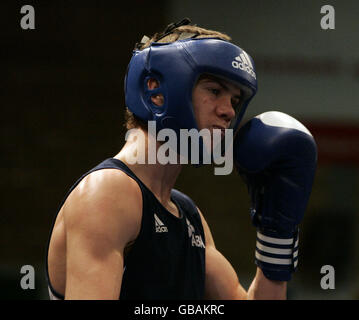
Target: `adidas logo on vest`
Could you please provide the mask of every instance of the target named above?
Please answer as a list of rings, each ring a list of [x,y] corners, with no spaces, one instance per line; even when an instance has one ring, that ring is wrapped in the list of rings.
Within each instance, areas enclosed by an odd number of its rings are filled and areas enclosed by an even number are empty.
[[[156,233],[168,232],[168,229],[158,217],[155,213],[154,215],[155,223],[155,227]]]

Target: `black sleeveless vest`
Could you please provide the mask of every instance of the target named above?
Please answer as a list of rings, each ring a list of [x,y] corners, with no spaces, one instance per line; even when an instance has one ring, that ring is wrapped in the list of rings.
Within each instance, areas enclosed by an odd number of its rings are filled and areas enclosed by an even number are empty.
[[[188,300],[203,299],[204,293],[205,271],[205,240],[203,228],[197,208],[191,199],[174,188],[171,193],[171,198],[181,213],[179,218],[167,211],[152,193],[121,160],[109,158],[85,174],[71,187],[60,206],[60,209],[71,192],[85,176],[95,171],[109,168],[121,170],[137,182],[142,192],[143,208],[140,233],[129,251],[124,258],[124,271],[120,295],[120,300]],[[50,295],[54,299],[63,299],[63,297],[53,289],[49,280],[47,258],[46,256],[46,272]]]

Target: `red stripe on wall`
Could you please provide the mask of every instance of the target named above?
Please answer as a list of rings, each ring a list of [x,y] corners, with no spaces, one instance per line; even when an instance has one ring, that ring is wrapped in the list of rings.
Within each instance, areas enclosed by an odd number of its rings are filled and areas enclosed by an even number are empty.
[[[318,123],[310,121],[303,121],[303,122],[313,135],[316,141],[318,148],[318,165],[329,164],[352,165],[359,167],[359,123],[346,123],[342,124],[330,123]]]

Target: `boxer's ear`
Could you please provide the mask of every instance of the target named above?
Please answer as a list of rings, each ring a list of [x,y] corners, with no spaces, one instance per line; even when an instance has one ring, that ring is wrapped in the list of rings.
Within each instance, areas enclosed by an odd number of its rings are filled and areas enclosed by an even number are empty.
[[[152,94],[151,99],[152,103],[159,107],[164,105],[164,97],[162,93],[157,93],[153,95]],[[159,86],[160,85],[158,80],[153,78],[149,78],[147,82],[148,89],[152,90],[158,88]]]

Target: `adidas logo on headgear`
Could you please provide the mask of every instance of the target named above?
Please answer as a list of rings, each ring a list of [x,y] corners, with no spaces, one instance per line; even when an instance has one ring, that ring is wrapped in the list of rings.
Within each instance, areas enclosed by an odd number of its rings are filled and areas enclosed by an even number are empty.
[[[235,59],[236,60],[232,61],[232,67],[238,69],[240,69],[247,72],[248,73],[253,77],[256,79],[256,74],[253,70],[253,66],[248,55],[243,51],[239,56],[235,57]]]

